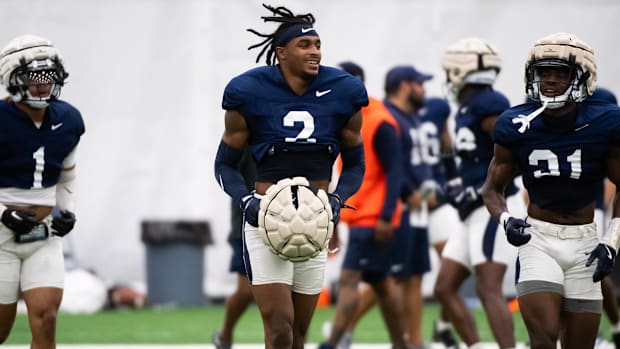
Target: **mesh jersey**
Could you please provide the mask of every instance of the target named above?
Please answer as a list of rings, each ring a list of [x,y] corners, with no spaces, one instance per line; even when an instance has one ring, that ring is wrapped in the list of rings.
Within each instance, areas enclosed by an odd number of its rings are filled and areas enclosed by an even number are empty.
[[[450,114],[450,108],[449,104],[445,99],[439,98],[425,98],[424,107],[417,112],[421,119],[421,124],[418,130],[418,135],[420,139],[421,149],[421,157],[424,162],[428,164],[431,168],[433,178],[438,184],[442,185],[446,182],[447,178],[441,159],[441,135],[446,126],[446,122]]]
[[[333,162],[340,151],[339,144],[342,129],[353,115],[363,106],[368,105],[368,97],[363,83],[358,79],[339,69],[321,66],[318,74],[304,94],[298,95],[293,92],[282,76],[278,65],[255,68],[233,78],[225,88],[222,105],[225,110],[236,110],[243,115],[252,134],[249,145],[257,165],[257,181],[275,181],[286,177],[303,176],[311,180],[330,179]]]
[[[518,131],[520,124],[513,123],[511,119],[524,115],[528,115],[541,106],[537,103],[527,103],[511,108],[502,114],[496,125],[494,138],[497,143],[510,149],[523,176],[523,180],[531,201],[542,208],[562,213],[569,213],[588,205],[594,201],[605,175],[606,158],[610,148],[620,146],[620,108],[614,105],[592,100],[588,100],[577,104],[575,118],[566,127],[560,128],[552,126],[549,119],[543,114],[532,120],[529,128],[523,134]]]
[[[43,123],[40,127],[36,127],[29,117],[12,102],[0,101],[0,155],[0,188],[38,189],[52,187],[58,183],[64,160],[77,145],[85,129],[83,120],[79,111],[69,104],[63,101],[56,100],[51,102],[47,108]]]

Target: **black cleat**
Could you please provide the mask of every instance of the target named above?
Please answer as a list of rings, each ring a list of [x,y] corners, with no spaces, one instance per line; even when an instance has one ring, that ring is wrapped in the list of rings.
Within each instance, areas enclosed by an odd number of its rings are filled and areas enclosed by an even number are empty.
[[[432,341],[441,343],[446,346],[447,349],[455,349],[459,347],[452,333],[451,329],[447,328],[443,330],[439,331],[437,328],[437,322],[434,322],[433,330]]]
[[[616,333],[612,333],[612,340],[614,344],[616,349],[620,349],[620,332]]]
[[[333,346],[326,342],[322,342],[322,344],[321,342],[317,348],[318,349],[335,349],[334,346]]]
[[[215,331],[217,332],[214,332],[212,338],[212,342],[216,349],[231,349],[232,347],[232,342],[221,339],[219,331]]]

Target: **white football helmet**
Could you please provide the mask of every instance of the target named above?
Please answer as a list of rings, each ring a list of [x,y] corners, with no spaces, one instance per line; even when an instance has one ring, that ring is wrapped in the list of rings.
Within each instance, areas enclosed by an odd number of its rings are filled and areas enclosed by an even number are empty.
[[[11,40],[0,52],[0,81],[6,88],[15,102],[23,102],[34,108],[40,109],[46,107],[50,101],[58,98],[68,75],[64,67],[63,61],[59,51],[49,40],[38,36],[28,34],[19,36]],[[33,96],[28,89],[28,84],[52,84],[52,88],[49,96]]]
[[[323,190],[311,188],[307,179],[303,177],[296,177],[281,180],[269,188],[261,200],[258,219],[259,227],[259,233],[265,245],[274,253],[283,259],[298,262],[304,261],[316,256],[326,247],[333,233],[334,225],[332,221],[332,213],[327,194]]]
[[[493,85],[501,69],[501,60],[495,47],[490,43],[483,39],[475,37],[469,37],[460,40],[449,46],[444,55],[442,62],[442,67],[446,71],[447,79],[446,81],[448,89],[452,97],[456,98],[464,85],[469,84]]]
[[[596,89],[597,71],[596,63],[593,51],[589,45],[571,33],[558,32],[544,37],[538,40],[528,54],[525,65],[525,86],[527,95],[530,99],[547,103],[547,108],[556,109],[565,105],[568,101],[581,102]],[[560,67],[565,67],[570,69],[573,80],[563,95],[554,97],[546,97],[540,91],[540,79],[536,68],[545,66]]]

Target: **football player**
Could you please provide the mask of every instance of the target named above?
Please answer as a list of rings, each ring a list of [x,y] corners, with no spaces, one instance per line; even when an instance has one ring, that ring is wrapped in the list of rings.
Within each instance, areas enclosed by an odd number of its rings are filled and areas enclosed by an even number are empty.
[[[507,240],[518,248],[518,270],[516,285],[521,313],[529,334],[531,348],[555,348],[557,339],[561,340],[563,348],[593,348],[596,340],[602,305],[601,281],[612,269],[620,241],[620,206],[616,195],[611,222],[601,238],[597,237],[596,225],[594,221],[595,199],[605,175],[617,186],[620,182],[620,110],[616,105],[587,98],[596,88],[597,72],[595,58],[592,48],[573,34],[560,32],[548,35],[536,41],[526,58],[525,73],[526,92],[533,101],[507,110],[498,121],[494,132],[495,148],[483,194],[486,207],[505,229]],[[524,184],[529,196],[526,219],[506,206],[504,190],[513,173],[517,168],[522,174]]]
[[[63,59],[58,49],[47,39],[33,35],[21,35],[11,40],[0,52],[0,80],[11,96],[0,101],[0,226],[0,344],[6,340],[14,322],[20,290],[26,304],[32,338],[31,348],[55,348],[56,315],[62,299],[64,278],[64,264],[61,238],[72,230],[76,221],[74,195],[76,149],[85,128],[80,112],[71,105],[58,99],[67,77]],[[52,209],[57,206],[61,212],[52,218]]]
[[[245,212],[244,243],[248,259],[246,265],[254,296],[263,320],[266,348],[302,348],[323,282],[326,263],[326,249],[308,260],[298,262],[282,259],[264,244],[258,226],[261,197],[267,193],[269,188],[284,178],[305,177],[313,187],[326,191],[331,178],[332,166],[339,153],[342,157],[343,169],[334,192],[329,194],[329,204],[334,225],[338,222],[341,205],[361,186],[364,170],[363,146],[360,131],[362,118],[360,108],[368,104],[368,96],[362,82],[339,69],[321,65],[321,40],[317,31],[313,26],[315,19],[312,14],[296,15],[286,8],[263,5],[272,15],[263,17],[264,21],[280,23],[274,34],[262,34],[254,30],[249,30],[265,39],[251,48],[264,46],[257,57],[257,63],[265,52],[267,65],[252,69],[232,79],[225,88],[222,105],[225,110],[225,128],[215,160],[215,176],[220,185]],[[253,193],[249,192],[240,173],[236,168],[246,144],[250,147],[258,171]]]
[[[425,205],[429,208],[434,208],[437,202],[434,191],[436,184],[432,166],[436,166],[439,161],[439,137],[449,136],[444,124],[449,115],[450,107],[446,101],[438,98],[424,98],[425,94],[424,84],[432,75],[420,73],[413,66],[396,66],[386,76],[386,98],[384,102],[399,122],[399,126],[409,131],[401,134],[401,150],[408,155],[403,160],[407,180],[403,185],[401,194],[404,201],[408,201],[412,206],[403,212],[400,226],[395,232],[395,236],[392,242],[392,261],[390,278],[397,287],[399,300],[403,305],[403,327],[407,337],[409,348],[423,347],[424,340],[421,329],[423,300],[421,287],[423,274],[430,269],[429,242]],[[360,287],[360,300],[355,316],[349,324],[345,337],[350,337],[358,321],[376,302],[376,298],[371,288]],[[444,323],[438,340],[450,347],[456,344],[450,331],[448,323]],[[437,128],[436,123],[442,125]],[[458,226],[458,215],[456,219]]]
[[[400,140],[403,154],[404,180],[401,189],[401,200],[406,203],[401,219],[401,224],[395,235],[392,247],[392,255],[391,276],[397,285],[402,303],[402,320],[407,336],[408,347],[417,348],[423,345],[422,326],[422,310],[423,306],[422,285],[423,274],[430,270],[430,258],[427,225],[427,212],[424,207],[429,188],[426,184],[432,181],[431,169],[422,157],[422,147],[419,135],[421,119],[417,113],[423,106],[425,94],[424,83],[432,79],[432,75],[423,73],[410,65],[399,65],[390,69],[386,75],[384,87],[386,95],[384,102],[390,112],[398,122],[402,132]]]
[[[618,311],[618,305],[616,297],[615,288],[612,278],[609,274],[601,280],[603,299],[603,309],[609,320],[611,326],[612,338],[616,349],[620,349],[620,319]],[[597,227],[597,233],[600,239],[604,234],[606,218],[606,212],[612,203],[616,188],[608,179],[605,179],[599,189],[599,193],[596,199],[594,221]],[[617,98],[610,90],[601,87],[597,87],[593,94],[588,98],[604,101],[618,106]]]
[[[472,37],[460,40],[449,47],[444,56],[442,65],[446,72],[450,95],[458,104],[455,120],[456,128],[455,149],[459,158],[458,177],[451,179],[444,191],[448,201],[457,209],[465,229],[451,234],[443,250],[443,257],[434,290],[435,295],[447,313],[450,321],[463,341],[471,348],[480,346],[480,339],[473,316],[459,293],[459,288],[473,272],[476,277],[476,291],[485,311],[494,336],[500,348],[514,348],[515,344],[513,320],[503,294],[502,285],[508,263],[514,263],[517,251],[503,238],[501,229],[485,208],[480,193],[493,152],[492,132],[498,116],[509,107],[509,100],[502,94],[492,88],[501,69],[501,60],[495,47],[484,39]],[[511,207],[515,212],[523,209],[522,199],[516,195],[518,188],[512,182],[507,185],[506,195],[511,197]]]
[[[448,119],[450,115],[450,105],[445,98],[429,97],[424,99],[424,106],[417,112],[422,120],[417,132],[421,148],[421,159],[431,167],[432,178],[435,191],[431,191],[427,196],[428,212],[428,242],[435,250],[440,260],[442,255],[443,249],[455,227],[459,227],[461,223],[456,209],[445,201],[443,196],[440,189],[445,187],[448,179],[456,177],[456,166],[453,151],[453,144],[448,123]],[[457,345],[451,330],[451,326],[444,308],[442,307],[439,319],[433,324],[433,341],[442,343],[450,349]]]
[[[399,226],[402,208],[399,199],[403,171],[399,138],[400,130],[397,122],[380,100],[371,97],[369,105],[362,109],[362,130],[366,168],[362,184],[358,192],[345,203],[358,209],[343,211],[342,220],[349,225],[349,240],[340,274],[338,297],[331,333],[327,342],[320,344],[319,349],[333,349],[341,340],[349,324],[355,315],[359,302],[358,285],[362,280],[370,285],[375,293],[394,348],[405,348],[403,330],[400,322],[397,299],[387,277],[389,272],[391,257],[391,242],[394,231]],[[348,63],[342,68],[353,73],[362,70]],[[357,77],[363,77],[363,73],[357,73]]]

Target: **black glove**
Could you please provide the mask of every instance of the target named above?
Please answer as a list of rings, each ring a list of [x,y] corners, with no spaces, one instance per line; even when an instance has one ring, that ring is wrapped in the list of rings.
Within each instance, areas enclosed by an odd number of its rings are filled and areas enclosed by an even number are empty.
[[[601,280],[612,271],[614,264],[616,252],[613,248],[603,243],[600,243],[589,253],[590,255],[586,263],[586,267],[588,267],[592,264],[594,260],[598,258],[597,265],[593,274],[593,282],[597,282]]]
[[[244,213],[244,217],[245,221],[251,225],[251,226],[258,227],[258,216],[260,209],[260,202],[261,200],[253,195],[248,195],[242,198],[241,207]]]
[[[35,214],[32,212],[19,210],[9,209],[5,209],[0,220],[5,226],[13,231],[19,235],[29,234],[35,226],[39,224],[38,222],[34,220]]]
[[[522,219],[516,218],[510,216],[502,222],[509,243],[517,247],[526,244],[531,238],[531,234],[525,232],[524,228],[532,226],[526,222]]]
[[[61,211],[59,216],[57,216],[52,219],[51,228],[53,234],[62,237],[69,233],[74,227],[76,221],[76,217],[72,212],[68,211]]]
[[[334,226],[337,225],[340,219],[340,211],[343,206],[345,206],[342,200],[337,194],[329,193],[328,192],[328,197],[330,206],[332,210],[333,218],[332,220],[334,224]]]
[[[456,178],[449,181],[445,186],[443,190],[443,194],[447,202],[457,209],[462,206],[476,202],[479,198],[478,192],[475,187],[471,186],[464,187],[461,178]]]

